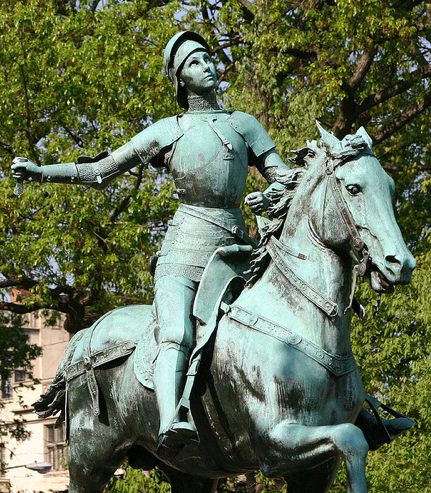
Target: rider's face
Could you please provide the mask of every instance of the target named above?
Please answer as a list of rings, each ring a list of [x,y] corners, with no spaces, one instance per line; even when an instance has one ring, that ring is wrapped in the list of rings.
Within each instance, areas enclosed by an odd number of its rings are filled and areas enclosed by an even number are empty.
[[[215,67],[209,54],[205,51],[198,51],[191,54],[186,60],[180,74],[180,83],[182,87],[185,87],[188,92],[201,95],[212,91],[216,86],[217,77]]]

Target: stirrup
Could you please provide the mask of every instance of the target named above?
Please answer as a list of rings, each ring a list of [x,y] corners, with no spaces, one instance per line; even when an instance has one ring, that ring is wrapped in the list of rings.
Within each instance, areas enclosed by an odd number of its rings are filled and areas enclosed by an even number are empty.
[[[196,428],[193,424],[186,421],[175,422],[165,431],[159,435],[158,440],[157,452],[161,455],[173,457],[178,454],[181,449],[188,444],[199,444],[199,436]]]
[[[389,443],[395,439],[396,437],[412,428],[415,424],[413,420],[393,409],[381,402],[373,396],[368,395],[365,400],[368,404],[371,412],[376,420],[377,430],[368,437],[367,440],[370,446],[370,450],[375,450],[385,443]],[[379,407],[388,414],[394,418],[392,419],[382,419],[378,411]]]

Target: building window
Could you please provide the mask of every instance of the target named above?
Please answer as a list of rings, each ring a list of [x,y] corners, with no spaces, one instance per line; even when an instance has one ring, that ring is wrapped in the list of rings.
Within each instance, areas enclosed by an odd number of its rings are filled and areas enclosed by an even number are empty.
[[[6,450],[5,445],[4,443],[0,443],[0,477],[4,477],[5,476],[6,458]]]
[[[52,470],[61,470],[65,469],[66,461],[66,453],[65,438],[64,425],[62,424],[57,427],[53,424],[45,425],[46,461],[52,464]]]
[[[12,398],[13,387],[11,378],[6,379],[1,381],[1,386],[0,390],[2,399],[8,399]]]
[[[17,383],[24,382],[27,378],[27,374],[26,370],[20,369],[16,369],[14,372],[14,379],[15,383]]]

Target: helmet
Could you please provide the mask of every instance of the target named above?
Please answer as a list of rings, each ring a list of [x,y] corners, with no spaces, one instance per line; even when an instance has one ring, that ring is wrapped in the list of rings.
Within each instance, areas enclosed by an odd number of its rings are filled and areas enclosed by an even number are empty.
[[[170,79],[174,84],[178,103],[183,109],[188,107],[186,90],[179,85],[179,75],[183,65],[187,58],[193,53],[197,51],[202,51],[210,52],[209,46],[203,38],[199,34],[189,31],[181,31],[174,35],[168,42],[164,51],[164,69]]]

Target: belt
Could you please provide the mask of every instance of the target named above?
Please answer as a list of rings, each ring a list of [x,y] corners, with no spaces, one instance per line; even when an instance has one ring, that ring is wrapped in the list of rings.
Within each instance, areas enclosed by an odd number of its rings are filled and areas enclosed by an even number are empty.
[[[256,248],[258,245],[258,241],[251,237],[237,225],[231,226],[231,227],[222,221],[210,215],[205,212],[196,209],[186,205],[187,204],[181,204],[181,211],[191,216],[201,219],[205,221],[213,224],[229,232],[233,235],[240,239],[244,242]]]

